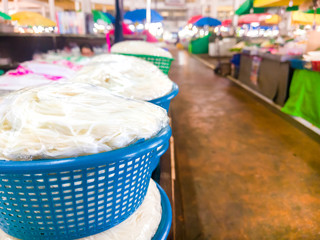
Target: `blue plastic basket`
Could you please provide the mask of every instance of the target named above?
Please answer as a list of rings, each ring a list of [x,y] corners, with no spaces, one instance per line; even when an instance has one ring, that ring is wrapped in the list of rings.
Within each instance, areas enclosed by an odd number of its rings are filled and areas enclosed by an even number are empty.
[[[171,130],[168,125],[153,138],[145,141],[140,141],[125,148],[103,153],[66,159],[33,161],[0,161],[0,228],[10,235],[20,239],[76,239],[100,233],[118,224],[129,217],[141,204],[145,196],[148,186],[152,171],[158,163],[159,158],[168,148]]]
[[[157,186],[160,192],[161,197],[162,215],[161,221],[160,223],[157,231],[153,237],[152,240],[163,240],[167,239],[168,234],[169,234],[172,222],[172,214],[171,205],[169,200],[164,190],[157,184]]]
[[[173,87],[171,91],[171,92],[164,96],[159,98],[148,101],[159,106],[163,108],[168,112],[169,110],[171,100],[178,94],[179,90],[178,85],[175,83],[173,83]]]

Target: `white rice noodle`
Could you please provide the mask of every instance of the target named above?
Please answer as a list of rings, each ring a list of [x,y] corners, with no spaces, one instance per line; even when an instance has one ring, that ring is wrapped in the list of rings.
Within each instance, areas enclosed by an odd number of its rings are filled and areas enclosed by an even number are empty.
[[[164,57],[171,58],[172,58],[172,56],[170,52],[163,49],[154,44],[148,42],[142,41],[122,41],[122,42],[114,44],[111,49],[111,52],[114,53],[135,54],[147,55]]]
[[[90,64],[83,67],[70,81],[89,83],[103,87],[115,94],[129,98],[147,101],[161,97],[169,93],[172,89],[173,83],[164,73],[151,63],[139,58],[112,54],[104,54],[93,58]]]
[[[149,240],[153,237],[157,230],[161,220],[162,211],[161,204],[161,199],[159,191],[156,186],[153,180],[150,180],[150,184],[145,198],[143,202],[139,208],[127,219],[118,225],[99,234],[93,235],[89,237],[78,239],[81,240]],[[0,240],[19,240],[6,234],[0,229]]]
[[[125,147],[141,139],[148,139],[154,136],[164,127],[168,124],[168,118],[165,110],[151,103],[126,99],[112,94],[104,88],[88,84],[56,82],[30,89],[21,90],[7,95],[0,104],[0,159],[11,160],[55,159],[99,153]]]

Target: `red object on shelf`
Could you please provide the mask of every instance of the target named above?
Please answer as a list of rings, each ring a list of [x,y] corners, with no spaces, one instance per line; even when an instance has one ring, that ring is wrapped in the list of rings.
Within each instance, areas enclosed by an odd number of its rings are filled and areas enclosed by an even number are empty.
[[[320,72],[320,61],[312,61],[312,69],[313,71],[317,71]]]

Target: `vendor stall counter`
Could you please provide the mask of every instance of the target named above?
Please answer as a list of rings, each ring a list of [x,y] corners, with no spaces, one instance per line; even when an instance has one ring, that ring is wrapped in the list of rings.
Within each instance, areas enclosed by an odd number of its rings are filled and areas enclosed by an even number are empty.
[[[39,34],[21,33],[0,33],[0,47],[1,59],[5,58],[9,59],[10,63],[3,67],[11,69],[15,69],[17,63],[26,61],[31,60],[35,53],[44,53],[50,50],[55,50],[62,49],[65,47],[69,47],[74,44],[79,45],[86,43],[91,45],[100,47],[106,44],[106,37],[103,35],[89,35],[67,34],[55,34],[43,33]],[[133,36],[126,35],[124,40],[143,40],[146,38],[144,36],[132,35]],[[111,39],[111,44],[113,43],[113,39]],[[12,68],[11,65],[15,65]]]
[[[250,52],[243,52],[241,55],[239,75],[239,81],[240,81],[254,90],[260,93],[269,99],[273,101],[278,105],[283,106],[288,96],[288,90],[290,82],[291,76],[290,65],[288,61],[293,56],[275,55],[264,53],[258,53],[254,55],[251,55]]]

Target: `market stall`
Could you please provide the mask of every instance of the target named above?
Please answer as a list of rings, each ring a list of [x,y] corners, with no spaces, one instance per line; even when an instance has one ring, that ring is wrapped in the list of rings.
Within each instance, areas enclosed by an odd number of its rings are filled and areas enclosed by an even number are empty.
[[[320,128],[320,100],[319,96],[320,86],[320,73],[316,71],[312,71],[303,69],[295,69],[291,82],[288,100],[282,109],[282,111],[290,115],[303,118],[319,128]]]
[[[193,38],[190,41],[188,47],[189,52],[195,54],[208,53],[209,51],[209,47],[210,37],[213,35],[217,36],[216,35],[216,34],[213,30],[213,28],[218,26],[221,25],[221,21],[218,20],[214,18],[208,17],[201,17],[203,18],[198,18],[193,24],[192,22],[192,27],[195,31]]]
[[[248,1],[242,5],[238,12],[238,14],[252,12],[255,8],[264,9],[264,13],[260,14],[244,15],[239,18],[239,24],[252,24],[243,31],[249,37],[242,42],[235,45],[233,49],[240,52],[240,62],[238,80],[242,83],[271,100],[277,105],[282,107],[282,111],[292,116],[303,118],[319,128],[320,124],[320,110],[318,94],[319,90],[319,74],[317,66],[319,60],[318,51],[314,51],[320,47],[318,40],[319,33],[314,31],[319,24],[317,10],[298,11],[299,6],[306,1],[278,1],[274,0],[270,1],[261,1],[257,0],[252,2]],[[291,30],[286,33],[290,36],[267,37],[259,34],[259,30],[254,31],[255,36],[247,33],[252,30],[259,25],[272,26],[273,31],[278,24],[289,24],[286,28]],[[290,21],[283,22],[280,16],[273,15],[267,11],[273,12],[278,11],[293,11],[288,16],[291,15]]]
[[[282,109],[282,111],[292,116],[300,117],[306,120],[315,126],[319,128],[320,126],[320,102],[319,95],[320,87],[319,83],[320,73],[319,74],[320,68],[320,51],[309,51],[302,58],[296,59],[291,61],[291,66],[294,71],[290,87],[289,96],[288,100]],[[307,49],[317,49],[319,50],[320,46],[319,42],[316,40],[319,36],[319,32],[310,32],[308,37],[315,40],[309,42]]]
[[[239,81],[240,81],[254,90],[262,94],[279,105],[283,106],[288,96],[288,89],[290,82],[291,78],[290,67],[290,63],[288,60],[292,58],[291,56],[282,56],[280,55],[276,56],[269,53],[260,53],[253,55],[243,52],[241,56],[239,74]]]

